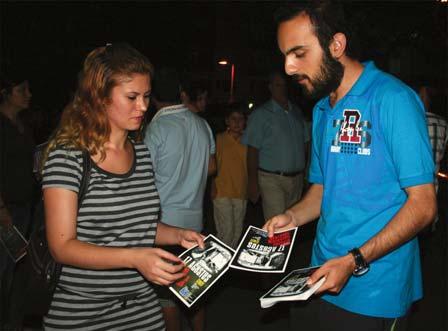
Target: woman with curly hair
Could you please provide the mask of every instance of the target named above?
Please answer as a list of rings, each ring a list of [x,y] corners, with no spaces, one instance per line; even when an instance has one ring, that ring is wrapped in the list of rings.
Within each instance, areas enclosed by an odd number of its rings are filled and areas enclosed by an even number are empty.
[[[42,184],[46,214],[47,237],[51,253],[56,260],[64,265],[48,314],[44,319],[44,328],[50,330],[164,330],[164,323],[158,300],[149,282],[167,285],[181,278],[183,266],[179,258],[152,245],[179,245],[188,248],[196,244],[203,246],[202,236],[196,232],[169,226],[158,222],[160,206],[159,197],[155,186],[150,155],[148,150],[139,138],[131,139],[128,133],[140,130],[149,101],[153,69],[147,58],[128,45],[110,45],[92,50],[85,60],[73,102],[64,110],[59,127],[49,143],[44,160]],[[83,168],[83,150],[90,154],[92,166],[85,196],[79,207],[77,200]]]

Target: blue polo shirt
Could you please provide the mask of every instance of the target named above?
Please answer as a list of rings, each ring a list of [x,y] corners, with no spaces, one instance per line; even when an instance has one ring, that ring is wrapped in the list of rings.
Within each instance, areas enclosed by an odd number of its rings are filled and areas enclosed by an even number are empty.
[[[258,108],[250,115],[246,129],[241,140],[244,145],[249,145],[259,150],[259,167],[271,171],[293,172],[298,171],[302,171],[305,167],[305,143],[309,141],[309,133],[302,113],[299,108],[291,103],[289,103],[289,111],[283,109],[278,103],[271,99],[267,102]]]
[[[331,109],[328,96],[317,103],[313,113],[313,135],[312,158],[309,181],[323,185],[324,190],[316,238],[313,246],[312,265],[319,265],[332,258],[343,256],[352,248],[361,246],[383,228],[403,206],[407,198],[405,188],[433,182],[434,167],[425,119],[424,109],[419,98],[410,88],[394,77],[377,69],[372,62],[367,62],[358,80],[347,94]],[[393,318],[404,315],[413,301],[422,298],[422,290],[418,241],[414,238],[394,251],[371,263],[370,272],[360,277],[350,277],[346,285],[338,295],[326,295],[322,298],[348,311],[371,316]]]
[[[207,177],[209,159],[210,155],[215,154],[215,144],[211,129],[205,121],[182,105],[161,108],[156,114],[147,129],[144,141],[150,151],[155,175],[155,183],[160,195],[161,205],[161,222],[178,227],[192,229],[199,232],[203,229],[203,200]]]

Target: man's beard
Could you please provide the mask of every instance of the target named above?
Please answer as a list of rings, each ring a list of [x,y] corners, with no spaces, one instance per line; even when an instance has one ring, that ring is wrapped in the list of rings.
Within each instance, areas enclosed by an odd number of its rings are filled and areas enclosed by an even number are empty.
[[[299,80],[302,78],[306,78],[310,81],[311,89],[309,89],[304,85],[302,85],[302,89],[305,95],[313,99],[320,99],[328,95],[339,87],[344,73],[344,68],[342,64],[338,61],[334,59],[328,49],[324,51],[321,65],[320,66],[320,71],[315,78],[311,78],[307,76],[295,75],[294,76],[295,79]]]

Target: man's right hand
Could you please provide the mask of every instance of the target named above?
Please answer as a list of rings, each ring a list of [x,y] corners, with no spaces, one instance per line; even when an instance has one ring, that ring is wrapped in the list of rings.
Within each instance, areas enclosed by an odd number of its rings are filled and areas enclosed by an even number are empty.
[[[248,187],[248,199],[254,204],[256,204],[258,200],[260,195],[258,187],[258,184],[256,180],[249,180]]]
[[[268,236],[271,237],[273,236],[275,232],[279,232],[291,229],[292,228],[297,227],[298,225],[291,211],[287,210],[284,214],[280,214],[270,219],[264,224],[263,229],[267,231],[268,231]]]

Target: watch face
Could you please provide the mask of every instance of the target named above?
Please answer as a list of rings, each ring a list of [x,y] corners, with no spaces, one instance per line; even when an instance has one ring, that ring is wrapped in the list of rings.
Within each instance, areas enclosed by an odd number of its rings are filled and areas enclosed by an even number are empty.
[[[361,276],[368,272],[369,270],[369,266],[362,266],[358,267],[355,267],[357,268],[353,271],[353,275],[357,276]]]

